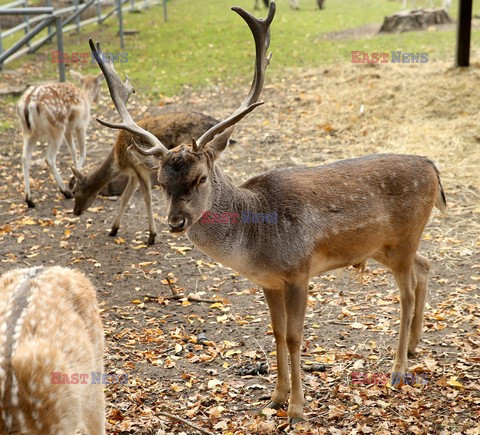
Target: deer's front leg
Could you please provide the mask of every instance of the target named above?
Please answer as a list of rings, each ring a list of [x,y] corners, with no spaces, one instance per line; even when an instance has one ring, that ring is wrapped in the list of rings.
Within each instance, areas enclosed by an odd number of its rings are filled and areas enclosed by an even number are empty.
[[[303,420],[303,412],[304,398],[301,377],[300,354],[303,337],[303,329],[308,293],[308,279],[305,281],[287,285],[284,292],[286,313],[286,342],[290,358],[291,372],[291,392],[288,411],[289,422],[293,424],[299,421]]]
[[[70,130],[66,130],[64,136],[67,145],[73,161],[74,163],[74,167],[78,170],[82,168],[78,166],[77,152],[76,147],[74,143],[72,133]]]
[[[271,401],[266,407],[277,409],[281,407],[286,401],[289,390],[288,355],[286,340],[286,324],[285,301],[283,291],[279,290],[263,289],[269,308],[272,327],[276,344],[277,368],[277,379],[275,389],[272,395]]]
[[[86,128],[81,128],[81,127],[76,130],[76,136],[77,144],[79,148],[79,152],[78,169],[81,169],[86,159]]]

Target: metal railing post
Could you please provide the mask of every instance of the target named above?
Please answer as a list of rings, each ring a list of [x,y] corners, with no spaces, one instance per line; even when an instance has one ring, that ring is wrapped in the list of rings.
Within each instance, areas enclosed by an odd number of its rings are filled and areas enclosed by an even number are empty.
[[[25,35],[27,35],[30,31],[30,23],[29,16],[28,14],[24,16],[25,28]],[[24,8],[27,8],[28,6],[27,0],[24,0],[23,5]],[[29,40],[27,43],[28,47],[31,47],[31,44]]]
[[[116,0],[117,6],[117,12],[119,23],[119,31],[120,41],[120,45],[123,50],[124,46],[124,34],[123,21],[122,4],[122,0]]]
[[[53,34],[52,27],[50,24],[48,27],[48,35],[52,35]],[[51,7],[51,0],[46,0],[46,5],[49,7]],[[53,42],[52,41],[52,38],[50,38],[46,41],[49,43]]]
[[[97,23],[100,24],[101,22],[101,0],[97,0],[96,4],[97,14]]]
[[[56,28],[57,48],[60,53],[61,53],[62,57],[58,65],[59,65],[59,81],[64,83],[66,79],[65,74],[65,64],[63,61],[64,48],[63,43],[63,36],[62,19],[60,16],[56,16],[55,19]]]
[[[0,56],[3,52],[2,36],[1,27],[1,21],[0,23]],[[3,62],[0,62],[0,71],[3,70]]]
[[[81,31],[80,30],[80,19],[78,15],[77,15],[75,19],[75,23],[77,28],[77,32]],[[79,0],[74,0],[74,14],[76,14],[78,12]]]

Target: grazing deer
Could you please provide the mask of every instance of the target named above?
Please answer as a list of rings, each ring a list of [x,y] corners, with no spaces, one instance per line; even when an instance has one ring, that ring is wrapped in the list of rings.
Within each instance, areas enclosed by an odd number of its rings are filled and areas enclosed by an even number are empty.
[[[290,8],[293,9],[298,10],[299,8],[299,0],[289,0]],[[325,0],[316,0],[319,9],[323,9],[324,7]],[[254,7],[254,9],[260,9],[259,0],[255,0]],[[263,0],[264,5],[268,8],[269,6],[269,1],[271,0]]]
[[[122,217],[129,201],[136,188],[140,184],[147,209],[149,225],[149,235],[148,244],[153,244],[156,236],[156,228],[152,209],[151,176],[158,168],[157,159],[149,158],[126,150],[133,144],[134,135],[126,131],[120,131],[112,150],[103,163],[86,176],[73,167],[74,179],[73,190],[75,198],[73,213],[78,216],[88,209],[104,186],[120,175],[128,175],[128,182],[122,196],[121,205],[110,232],[110,236],[116,236],[121,223]],[[203,133],[219,122],[213,118],[199,113],[189,112],[169,113],[143,119],[138,124],[156,136],[166,147],[171,148]]]
[[[451,6],[451,0],[441,0],[442,9],[443,9],[448,12]],[[436,2],[433,0],[429,0],[429,6],[431,9],[434,8]],[[409,0],[403,0],[402,10],[403,9],[407,9],[408,1]],[[414,9],[416,8],[416,0],[411,0],[411,8]]]
[[[104,423],[105,418],[103,384],[86,382],[92,372],[103,373],[104,335],[94,288],[86,277],[79,272],[60,267],[35,267],[28,269],[20,269],[4,274],[0,279],[0,434],[74,434],[77,429],[86,429],[90,435],[105,434]],[[62,379],[64,374],[68,380]]]
[[[259,8],[260,10],[260,6],[259,4],[260,0],[255,0],[254,7],[254,9],[258,10]],[[263,0],[263,2],[266,8],[270,7],[269,6],[269,0]]]
[[[420,339],[430,262],[416,252],[421,235],[434,205],[444,210],[446,204],[438,173],[433,163],[420,156],[387,154],[367,156],[318,167],[300,167],[274,170],[252,178],[237,187],[215,162],[226,148],[235,124],[260,104],[258,100],[264,83],[265,71],[270,59],[266,54],[269,43],[269,27],[275,14],[275,4],[271,1],[267,18],[260,21],[239,7],[233,8],[247,23],[253,33],[256,49],[255,73],[250,92],[237,110],[189,145],[181,145],[169,150],[154,136],[134,123],[125,106],[132,87],[128,82],[122,83],[111,63],[98,63],[105,75],[111,96],[122,119],[122,123],[100,122],[108,127],[126,129],[149,141],[154,146],[148,150],[136,148],[138,153],[158,158],[158,178],[165,195],[170,233],[185,234],[205,254],[235,270],[263,288],[269,308],[276,345],[278,377],[269,407],[277,408],[284,404],[290,391],[288,414],[291,423],[302,420],[304,400],[300,370],[300,354],[310,278],[328,270],[364,263],[370,257],[388,267],[393,273],[400,289],[400,336],[392,373],[405,373],[407,366],[407,351],[413,353]],[[206,222],[202,218],[205,212],[240,214],[244,211],[277,214],[276,223]],[[101,54],[100,45],[89,41],[97,60]],[[290,359],[290,377],[288,369],[288,355]]]
[[[91,75],[83,76],[75,71],[70,71],[72,77],[81,84],[81,89],[70,83],[54,83],[29,87],[18,102],[17,109],[23,132],[23,143],[22,164],[24,179],[25,196],[28,207],[35,207],[31,194],[29,176],[32,154],[38,140],[45,136],[48,141],[46,156],[46,163],[52,172],[60,190],[66,198],[72,198],[72,194],[66,187],[58,171],[56,163],[56,157],[63,141],[66,141],[75,166],[78,170],[82,167],[86,157],[86,132],[90,118],[90,111],[92,103],[98,100],[101,82],[104,77],[100,74],[95,76]],[[74,134],[79,148],[79,155],[78,159],[75,144],[73,138]]]

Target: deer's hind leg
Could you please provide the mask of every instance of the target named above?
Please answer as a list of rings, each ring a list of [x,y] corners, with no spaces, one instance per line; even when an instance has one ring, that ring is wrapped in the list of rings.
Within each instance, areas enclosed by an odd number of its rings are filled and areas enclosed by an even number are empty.
[[[415,310],[417,281],[416,276],[415,253],[407,242],[404,246],[398,246],[374,257],[378,261],[388,267],[392,272],[399,288],[400,298],[400,322],[399,339],[394,364],[392,370],[392,384],[398,383],[398,379],[402,378],[406,372],[407,368],[407,350],[412,323]]]
[[[415,304],[414,313],[411,325],[408,347],[408,356],[414,356],[416,347],[420,340],[422,334],[424,315],[424,309],[426,300],[428,284],[428,278],[430,267],[430,263],[428,259],[416,253],[414,263],[416,281],[415,296]]]
[[[32,155],[36,144],[37,138],[35,135],[29,135],[24,132],[23,139],[22,166],[24,178],[24,182],[25,200],[29,208],[35,207],[35,204],[32,198],[30,187],[30,179],[29,181],[31,163]]]
[[[66,187],[60,175],[57,167],[56,158],[64,138],[64,134],[65,128],[61,129],[52,129],[49,133],[48,145],[47,149],[46,158],[46,162],[48,166],[52,172],[60,190],[67,199],[73,197],[73,195]]]
[[[64,137],[65,135],[65,141],[72,157],[75,169],[79,170],[82,168],[78,166],[77,152],[76,147],[73,138],[72,132],[68,129],[65,132]]]
[[[81,169],[86,159],[86,128],[82,127],[78,127],[75,131],[76,139],[78,147],[79,155],[78,164],[78,168],[76,169]]]

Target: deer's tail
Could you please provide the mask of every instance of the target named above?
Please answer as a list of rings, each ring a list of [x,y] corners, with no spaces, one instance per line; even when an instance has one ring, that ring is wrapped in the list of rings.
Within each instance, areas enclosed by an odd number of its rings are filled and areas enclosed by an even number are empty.
[[[36,88],[30,87],[25,93],[19,102],[17,106],[18,117],[19,117],[22,127],[23,131],[27,133],[32,133],[34,129],[34,117],[31,112],[36,109],[36,104],[32,100],[32,94]]]
[[[440,177],[440,174],[438,168],[434,165],[435,170],[437,175],[438,188],[437,197],[435,203],[435,205],[440,211],[445,212],[445,211],[447,207],[447,203]]]

